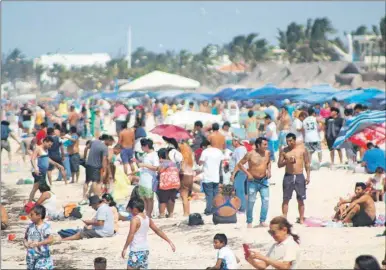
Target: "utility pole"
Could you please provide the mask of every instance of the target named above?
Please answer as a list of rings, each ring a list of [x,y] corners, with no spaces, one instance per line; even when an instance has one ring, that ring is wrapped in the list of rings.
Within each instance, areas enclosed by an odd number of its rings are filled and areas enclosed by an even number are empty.
[[[132,51],[131,44],[131,27],[129,24],[128,33],[127,55],[126,57],[128,64],[128,68],[131,69],[131,52],[132,54],[131,49]]]

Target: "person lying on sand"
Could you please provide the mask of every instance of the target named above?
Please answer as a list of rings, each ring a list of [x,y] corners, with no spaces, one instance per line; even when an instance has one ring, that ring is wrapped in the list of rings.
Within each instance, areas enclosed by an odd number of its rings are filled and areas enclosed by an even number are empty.
[[[335,220],[341,220],[345,223],[352,223],[354,227],[370,226],[374,224],[376,217],[376,212],[374,200],[372,198],[366,191],[366,184],[362,182],[358,182],[355,186],[355,196],[347,200],[341,198],[337,205],[336,211]]]

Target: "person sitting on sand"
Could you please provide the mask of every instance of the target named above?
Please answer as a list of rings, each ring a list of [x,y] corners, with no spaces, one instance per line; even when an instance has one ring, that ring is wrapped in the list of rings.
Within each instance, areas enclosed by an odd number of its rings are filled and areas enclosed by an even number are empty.
[[[112,211],[110,207],[99,198],[99,196],[95,195],[89,198],[89,204],[93,209],[97,211],[94,220],[83,220],[86,226],[85,225],[84,229],[72,236],[63,239],[60,241],[66,241],[77,240],[85,238],[99,238],[110,237],[114,235],[114,216]]]
[[[254,268],[259,269],[296,269],[300,257],[299,236],[292,233],[292,226],[285,217],[279,216],[271,220],[270,224],[270,228],[268,232],[273,238],[276,243],[272,245],[266,256],[263,255],[259,252],[250,250],[250,255],[246,259]]]
[[[229,247],[228,245],[227,247],[228,240],[225,234],[216,234],[213,241],[213,245],[216,250],[218,250],[217,257],[216,265],[213,267],[209,267],[205,269],[238,269],[238,264],[240,261],[239,259]]]
[[[214,198],[213,202],[215,209],[213,215],[213,221],[214,225],[221,224],[237,223],[237,213],[240,208],[241,204],[241,200],[234,195],[234,189],[232,185],[226,185],[220,188],[220,193]]]
[[[373,143],[369,142],[371,143],[367,143],[367,149],[364,154],[361,165],[364,169],[364,170],[360,168],[356,168],[355,167],[354,172],[367,173],[371,174],[375,173],[376,168],[380,167],[384,169],[385,170],[386,169],[385,156],[385,151],[376,146]]]
[[[58,214],[56,206],[56,196],[51,190],[47,183],[40,183],[39,186],[39,190],[41,193],[41,195],[37,201],[35,205],[41,205],[45,207],[46,209],[46,213],[47,217],[54,217]]]
[[[337,220],[341,220],[345,223],[352,223],[354,227],[359,227],[370,226],[374,225],[376,217],[376,212],[375,205],[374,201],[370,195],[365,192],[366,188],[366,184],[362,182],[355,183],[355,196],[347,200],[341,198],[337,205],[337,212],[334,219]],[[346,206],[347,203],[350,206]]]
[[[8,219],[8,215],[6,210],[4,206],[2,205],[0,205],[1,215],[1,230],[6,230],[8,227],[9,222]]]
[[[119,226],[118,224],[119,220],[119,215],[118,210],[116,205],[117,205],[113,198],[110,194],[106,193],[102,195],[102,200],[104,203],[109,205],[111,210],[112,210],[114,218],[114,231],[115,233],[118,232]]]
[[[386,182],[385,172],[383,168],[379,167],[375,170],[375,175],[369,179],[367,184],[371,189],[370,193],[376,203],[378,200],[382,200],[384,192],[385,192]]]

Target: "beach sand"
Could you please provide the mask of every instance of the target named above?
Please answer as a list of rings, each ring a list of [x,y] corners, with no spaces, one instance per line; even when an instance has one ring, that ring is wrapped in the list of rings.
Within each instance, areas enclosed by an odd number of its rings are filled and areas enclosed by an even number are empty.
[[[253,247],[266,254],[273,241],[266,228],[246,229],[246,215],[238,215],[238,224],[214,226],[210,217],[204,217],[205,225],[196,227],[188,227],[186,218],[182,217],[182,205],[179,199],[175,206],[176,217],[172,219],[155,220],[156,224],[166,233],[176,246],[176,250],[174,254],[168,245],[151,231],[149,236],[150,250],[150,269],[175,269],[204,269],[215,264],[216,254],[212,244],[215,233],[226,233],[229,245],[241,260],[241,269],[251,268],[243,257],[242,243],[251,243]],[[385,237],[376,236],[383,233],[385,227],[345,228],[309,228],[295,223],[298,216],[297,205],[294,194],[289,211],[289,221],[294,224],[294,232],[300,235],[301,243],[301,257],[300,268],[329,268],[352,269],[357,256],[363,254],[374,255],[381,263],[385,253]],[[20,172],[6,173],[2,170],[2,184],[1,197],[10,217],[10,229],[1,233],[1,265],[3,269],[26,269],[25,261],[26,251],[22,244],[25,230],[29,221],[19,221],[19,214],[23,206],[23,201],[27,199],[33,185],[15,185],[19,178],[31,178],[29,160],[25,165],[19,156],[14,155],[14,163],[20,165]],[[120,222],[120,229],[116,236],[109,238],[84,240],[61,243],[55,243],[50,247],[55,267],[63,269],[93,269],[93,258],[100,256],[107,258],[108,269],[126,269],[126,259],[121,259],[121,252],[129,230],[129,222]],[[368,180],[369,175],[353,174],[344,170],[330,170],[322,167],[319,171],[312,171],[310,183],[307,190],[306,217],[330,218],[340,196],[346,196],[353,193],[355,182]],[[62,182],[54,182],[52,189],[57,196],[58,208],[70,202],[79,202],[82,198],[82,187],[85,177],[85,169],[81,168],[80,183],[66,185]],[[267,221],[281,213],[283,169],[278,169],[277,164],[273,164],[271,182],[276,183],[270,187],[270,203]],[[84,223],[80,220],[71,221],[50,222],[54,234],[61,229],[82,227]],[[194,200],[192,204],[192,212],[203,213],[205,200]],[[260,210],[260,199],[258,194],[254,210],[254,224],[258,221]],[[96,213],[91,207],[84,206],[85,211],[84,218],[89,220]],[[376,202],[377,214],[385,214],[385,202]],[[16,239],[10,243],[7,239],[8,233],[16,233]],[[7,163],[7,154],[4,150],[2,154],[2,164]],[[328,153],[324,152],[324,159],[329,158]],[[13,149],[17,146],[12,143]]]

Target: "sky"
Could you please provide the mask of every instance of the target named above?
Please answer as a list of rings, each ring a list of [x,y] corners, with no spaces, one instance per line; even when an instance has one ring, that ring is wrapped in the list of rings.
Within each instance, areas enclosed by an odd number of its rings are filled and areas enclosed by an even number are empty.
[[[145,1],[139,2],[119,2],[107,1],[103,2],[71,1],[51,2],[47,1],[25,2],[1,2],[1,52],[6,53],[17,47],[30,59],[48,53],[108,53],[113,57],[119,53],[126,54],[127,50],[127,32],[130,24],[132,33],[132,49],[142,46],[155,52],[163,52],[167,50],[177,51],[184,49],[194,52],[198,52],[208,44],[224,44],[230,42],[233,37],[240,34],[244,35],[254,32],[259,33],[259,37],[266,38],[272,45],[277,45],[277,28],[284,29],[292,21],[305,24],[308,18],[326,17],[330,18],[339,36],[343,37],[343,31],[352,31],[358,26],[363,24],[369,27],[374,24],[379,26],[380,18],[385,15],[385,5],[384,1],[372,2],[368,1],[316,2],[307,1],[295,2],[258,2],[227,1],[209,2],[200,1],[192,2],[184,1],[156,2]]]

